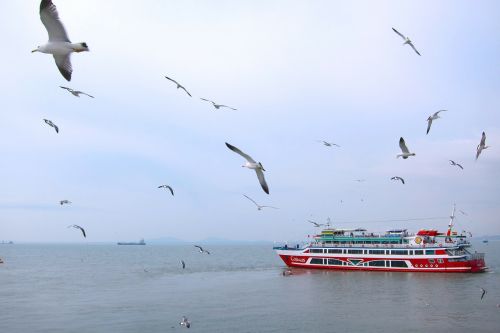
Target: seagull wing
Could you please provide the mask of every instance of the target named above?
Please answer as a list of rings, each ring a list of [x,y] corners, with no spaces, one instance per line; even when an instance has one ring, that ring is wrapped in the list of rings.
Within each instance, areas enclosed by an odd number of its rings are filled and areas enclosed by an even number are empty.
[[[181,259],[182,268],[185,269],[185,265],[186,266],[184,261],[182,260]]]
[[[71,92],[72,91],[74,90],[72,89],[67,87],[61,86],[59,87],[61,88]]]
[[[84,92],[78,91],[78,92],[87,96],[91,98],[93,98],[95,97]]]
[[[430,130],[432,123],[432,117],[429,117],[427,121],[428,121],[428,124],[426,134],[428,134]]]
[[[254,160],[248,155],[244,153],[239,149],[226,142],[227,143],[225,143],[228,148],[234,152],[237,153],[243,157],[249,162],[254,163],[256,163],[256,161]]]
[[[219,107],[224,107],[234,110],[238,110],[236,109],[226,105],[219,105]]]
[[[201,100],[209,102],[214,103],[213,101],[203,98],[200,98]]]
[[[243,194],[246,198],[253,202],[258,208],[260,206],[256,203],[258,202],[256,202],[251,198],[244,194]]]
[[[264,206],[266,205],[262,206],[261,207],[265,208],[263,207],[268,208],[279,209],[279,208],[272,206]]]
[[[418,51],[413,44],[414,43],[409,43],[409,44],[416,53],[420,56],[422,55],[418,52]]]
[[[51,125],[54,127],[54,128],[57,134],[59,131],[58,125],[57,127],[55,124],[54,124]]]
[[[199,251],[203,251],[203,248],[201,246],[195,245],[193,246],[197,248],[201,250]]]
[[[71,81],[72,69],[72,67],[70,59],[70,54],[66,54],[68,55],[54,55],[55,62],[60,72],[67,81]]]
[[[439,111],[435,112],[433,116],[437,116],[440,112],[446,111],[448,110],[437,110]]]
[[[165,78],[175,83],[176,84],[178,84],[178,82],[166,76],[165,77]]]
[[[485,146],[485,142],[486,138],[485,132],[482,132],[482,137],[480,142],[480,146],[484,146],[483,147]]]
[[[455,164],[463,170],[463,166],[457,163]]]
[[[167,186],[165,187],[168,188],[173,196],[174,196],[174,192],[172,188],[173,187]]]
[[[409,151],[407,147],[403,138],[404,137],[401,137],[399,143],[399,145],[403,153],[409,153]]]
[[[405,182],[403,178],[399,177],[398,178],[404,185],[405,183]]]
[[[256,173],[263,190],[268,194],[269,194],[269,189],[264,177],[264,175],[261,169],[255,169]]]
[[[40,4],[40,16],[41,20],[45,27],[48,33],[49,41],[70,42],[69,38],[65,29],[59,17],[56,6],[52,2],[51,0],[42,0]]]
[[[188,95],[191,97],[192,97],[190,93],[184,88],[186,87],[180,86],[180,88],[182,88],[187,94]]]
[[[395,29],[393,27],[392,30],[402,38],[405,40],[406,40],[406,37]]]

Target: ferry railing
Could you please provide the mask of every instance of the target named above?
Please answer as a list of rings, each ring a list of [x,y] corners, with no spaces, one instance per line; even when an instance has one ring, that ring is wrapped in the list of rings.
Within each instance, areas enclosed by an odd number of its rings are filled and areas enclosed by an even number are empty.
[[[352,244],[330,243],[323,243],[311,242],[309,246],[316,247],[335,247],[358,248],[379,248],[388,249],[396,247],[399,248],[417,249],[434,248],[446,248],[451,247],[449,248],[465,245],[470,245],[469,242],[442,243],[430,243],[418,245],[414,244]]]

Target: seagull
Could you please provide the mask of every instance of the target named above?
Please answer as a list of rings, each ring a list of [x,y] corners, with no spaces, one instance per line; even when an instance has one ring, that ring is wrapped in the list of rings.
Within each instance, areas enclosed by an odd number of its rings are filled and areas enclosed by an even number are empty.
[[[70,58],[71,52],[78,52],[89,51],[88,45],[84,42],[78,43],[71,43],[64,27],[59,17],[56,6],[52,2],[51,0],[42,0],[40,4],[40,18],[48,33],[49,40],[45,45],[39,46],[31,52],[39,52],[53,55],[57,66],[61,74],[67,81],[71,81],[72,69]]]
[[[282,274],[284,276],[288,276],[293,275],[293,271],[292,273],[291,269],[287,269],[283,271]]]
[[[416,53],[420,56],[422,55],[417,51],[417,50],[410,39],[399,32],[396,29],[392,28],[393,31],[397,34],[402,37],[405,42],[404,41],[403,45],[407,44],[411,46]]]
[[[480,288],[482,292],[481,297],[481,301],[487,292],[485,289],[481,288]]]
[[[410,153],[407,147],[403,138],[402,136],[399,141],[399,145],[403,153],[397,155],[397,158],[402,157],[403,159],[407,159],[409,156],[413,156],[417,155],[414,153]]]
[[[71,204],[72,202],[68,200],[64,199],[66,200],[62,200],[59,202],[61,206],[65,204]]]
[[[204,249],[200,246],[196,245],[193,246],[197,248],[198,248],[200,253],[203,253],[210,254],[210,252]]]
[[[448,110],[439,110],[432,115],[428,117],[427,121],[428,123],[427,130],[426,134],[428,134],[430,130],[432,123],[432,121],[440,118],[439,113]]]
[[[279,209],[279,208],[271,206],[260,205],[252,199],[246,195],[244,194],[243,194],[246,198],[253,202],[257,207],[258,210],[262,210],[264,208],[268,208]]]
[[[247,167],[247,168],[255,170],[256,173],[261,186],[265,193],[269,194],[269,189],[264,177],[263,171],[265,171],[262,164],[261,163],[254,160],[248,155],[244,153],[239,149],[233,146],[226,142],[225,144],[229,149],[245,158],[248,161],[241,167]]]
[[[181,259],[182,268],[185,269],[186,265],[184,261],[182,260]]]
[[[224,107],[234,110],[238,110],[235,108],[233,108],[229,106],[215,103],[216,102],[203,98],[199,98],[202,100],[209,102],[211,102],[216,109],[221,109],[219,108]]]
[[[43,119],[45,123],[54,128],[57,134],[59,131],[58,125],[57,127],[52,121],[47,119]]]
[[[306,220],[311,223],[316,227],[320,227],[325,225],[323,224],[321,224],[310,220]]]
[[[461,166],[460,164],[455,162],[456,161],[450,160],[449,160],[451,165],[453,166],[457,166],[463,170],[462,164]]]
[[[86,233],[84,229],[82,227],[75,224],[76,225],[71,225],[67,227],[69,228],[71,227],[81,230],[82,233],[85,238],[86,238]]]
[[[477,148],[476,161],[483,150],[488,148],[490,147],[485,145],[486,136],[484,130],[482,133],[482,137],[480,143],[477,147]]]
[[[74,90],[70,88],[62,86],[59,87],[63,89],[64,89],[71,93],[73,95],[77,97],[80,97],[80,94],[82,94],[92,98],[94,98],[94,96],[93,96],[81,91]]]
[[[190,328],[191,323],[189,322],[187,317],[183,316],[180,323],[178,324],[181,326],[183,326],[187,328]]]
[[[402,184],[406,184],[405,183],[404,179],[398,176],[395,176],[391,178],[391,180],[395,180],[398,181],[398,180],[402,182]]]
[[[185,87],[181,85],[176,81],[166,76],[165,77],[165,78],[173,82],[177,85],[177,89],[181,88],[182,89],[191,97],[192,97],[190,93],[187,91]]]
[[[157,187],[160,188],[164,188],[169,189],[172,195],[173,196],[174,196],[174,192],[171,186],[167,185],[161,185]]]
[[[323,143],[324,146],[330,147],[334,146],[339,147],[341,146],[337,144],[332,142],[328,142],[323,140],[317,140],[317,142],[319,142]]]
[[[360,183],[361,182],[367,181],[364,179],[357,179],[353,180]]]

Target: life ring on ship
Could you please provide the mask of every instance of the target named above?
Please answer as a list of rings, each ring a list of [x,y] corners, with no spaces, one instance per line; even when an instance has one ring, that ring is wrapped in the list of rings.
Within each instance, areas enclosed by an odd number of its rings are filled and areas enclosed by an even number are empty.
[[[420,244],[422,242],[422,238],[420,237],[416,237],[415,239],[415,243],[418,244]]]

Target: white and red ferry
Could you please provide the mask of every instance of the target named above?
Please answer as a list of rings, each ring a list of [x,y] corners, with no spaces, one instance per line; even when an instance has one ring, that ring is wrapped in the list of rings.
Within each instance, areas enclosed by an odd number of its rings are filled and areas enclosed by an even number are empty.
[[[409,233],[406,229],[396,230],[390,230],[381,234],[368,233],[365,229],[343,229],[327,228],[314,237],[314,241],[302,247],[298,245],[294,247],[286,245],[273,247],[286,264],[291,267],[348,270],[383,271],[414,272],[483,272],[486,268],[483,253],[477,253],[473,251],[465,233],[460,234],[452,231],[455,208],[446,233],[441,233],[436,230],[423,229],[414,234]]]

